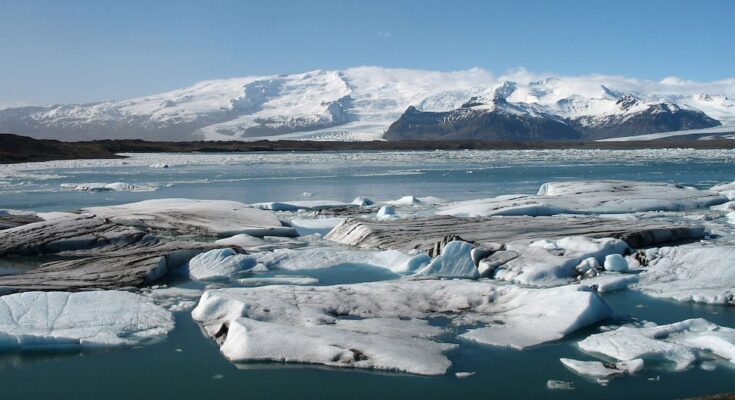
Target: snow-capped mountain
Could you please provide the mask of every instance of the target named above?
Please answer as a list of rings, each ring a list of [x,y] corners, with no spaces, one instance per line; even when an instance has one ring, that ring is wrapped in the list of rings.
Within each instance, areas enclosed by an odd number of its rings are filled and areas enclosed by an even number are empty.
[[[176,140],[255,140],[260,139],[367,140],[384,138],[393,139],[465,138],[539,140],[601,138],[735,124],[735,79],[704,83],[669,78],[657,82],[614,76],[593,75],[576,77],[535,75],[522,70],[499,76],[478,68],[454,72],[359,67],[340,71],[316,71],[300,74],[237,78],[200,82],[190,87],[128,100],[83,104],[7,108],[0,111],[0,131],[31,135],[35,137],[65,139],[134,138]]]

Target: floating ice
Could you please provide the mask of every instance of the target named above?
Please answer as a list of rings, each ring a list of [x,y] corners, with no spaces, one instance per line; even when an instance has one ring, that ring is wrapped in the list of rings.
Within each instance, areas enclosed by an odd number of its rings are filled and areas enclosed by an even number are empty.
[[[397,218],[395,207],[389,205],[383,206],[381,206],[376,215],[376,218],[380,220],[385,220]]]
[[[84,212],[93,213],[102,218],[106,218],[116,223],[149,228],[175,231],[182,234],[193,233],[224,236],[245,233],[255,236],[296,236],[294,228],[284,227],[273,213],[266,211],[255,209],[239,202],[219,200],[167,199],[155,199],[115,206],[94,207],[83,209]]]
[[[466,242],[455,240],[447,244],[442,251],[442,254],[438,256],[428,265],[422,268],[416,272],[415,276],[431,276],[441,278],[465,278],[474,279],[478,278],[478,270],[471,255],[473,249],[472,245]]]
[[[349,207],[354,207],[354,204],[333,200],[300,200],[296,201],[276,202],[253,203],[252,206],[259,209],[275,211],[287,211],[292,212],[302,210],[311,210],[316,211],[334,208]]]
[[[592,378],[604,379],[627,374],[632,374],[641,370],[644,365],[643,359],[635,359],[628,361],[623,361],[612,364],[604,364],[599,361],[582,361],[565,358],[560,359],[562,364],[574,372],[580,375]]]
[[[374,202],[370,199],[366,197],[361,196],[356,198],[350,203],[353,205],[364,207],[365,206],[370,206],[374,204]]]
[[[645,250],[644,254],[648,264],[640,275],[640,282],[634,288],[654,297],[668,298],[680,301],[717,304],[735,304],[735,268],[732,263],[735,258],[735,248],[697,245],[676,246]]]
[[[645,362],[671,362],[676,370],[683,370],[695,362],[717,356],[729,361],[735,364],[735,329],[719,326],[702,319],[690,319],[668,325],[636,327],[625,326],[618,329],[589,336],[578,344],[582,350],[593,355],[599,355],[622,361],[630,361],[642,358]]]
[[[472,217],[498,215],[520,215],[537,216],[563,214],[614,214],[647,211],[676,211],[710,206],[726,202],[727,198],[716,192],[698,190],[693,188],[664,183],[603,180],[599,181],[553,182],[542,185],[537,195],[505,195],[487,199],[461,201],[441,208],[437,214]]]
[[[113,183],[64,183],[60,185],[61,188],[76,191],[92,192],[109,191],[120,191],[139,192],[154,191],[158,188],[154,186],[133,184],[121,182],[117,182]]]
[[[604,268],[606,271],[617,272],[624,272],[628,270],[628,264],[624,257],[619,254],[610,254],[605,257]]]
[[[552,390],[574,390],[573,382],[569,382],[558,380],[547,380],[547,384],[546,382],[547,389]]]
[[[149,289],[143,289],[141,292],[142,295],[149,297],[157,304],[173,312],[185,311],[190,310],[196,306],[196,303],[204,291],[198,289],[175,287],[154,287]]]
[[[497,267],[494,274],[494,279],[507,280],[532,285],[547,286],[564,284],[590,267],[591,257],[599,264],[603,263],[606,257],[611,254],[621,254],[628,250],[627,244],[621,240],[609,238],[602,238],[598,239],[581,236],[576,236],[553,240],[541,240],[526,244],[522,242],[509,243],[505,250],[520,255]]]
[[[329,247],[313,247],[300,249],[277,249],[271,252],[262,252],[250,254],[258,263],[272,270],[294,270],[328,268],[346,264],[354,264],[369,265],[388,269],[396,273],[411,273],[430,262],[431,258],[427,254],[410,255],[397,250],[389,250],[381,251],[344,249]]]
[[[461,337],[481,343],[522,348],[559,339],[575,330],[609,317],[612,311],[594,292],[580,288],[529,289],[489,282],[461,280],[400,280],[346,285],[308,287],[298,286],[269,286],[254,288],[238,288],[216,289],[205,292],[192,314],[195,320],[202,322],[209,335],[219,337],[226,333],[222,349],[223,354],[231,360],[242,361],[260,359],[309,362],[331,365],[392,369],[421,374],[442,374],[451,364],[442,353],[454,346],[427,341],[443,332],[444,328],[428,325],[427,318],[437,317],[448,318],[453,326],[468,325],[481,326],[470,330]]]
[[[325,235],[344,220],[343,218],[333,217],[327,218],[295,218],[291,220],[291,226],[295,228],[300,235],[307,235],[317,233],[323,235]]]
[[[623,274],[611,273],[607,273],[583,280],[580,282],[597,290],[598,292],[603,293],[613,292],[626,289],[631,286],[639,282],[639,276],[637,275]]]
[[[20,350],[28,350],[108,347],[126,345],[134,345],[164,336],[175,327],[170,312],[154,304],[150,299],[133,293],[117,291],[92,291],[74,293],[60,292],[28,292],[8,295],[0,297],[0,349],[15,351]]]
[[[200,254],[192,258],[189,262],[189,277],[196,280],[211,280],[226,279],[238,273],[253,268],[256,264],[256,260],[251,256],[237,253],[230,248],[211,250]]]

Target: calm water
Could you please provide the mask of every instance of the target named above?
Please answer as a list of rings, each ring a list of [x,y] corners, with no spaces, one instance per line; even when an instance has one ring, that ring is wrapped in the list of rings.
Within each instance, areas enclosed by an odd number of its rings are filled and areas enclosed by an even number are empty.
[[[280,154],[260,155],[145,155],[123,162],[54,163],[35,166],[0,166],[0,209],[60,210],[162,197],[216,198],[250,202],[301,199],[330,199],[348,201],[361,194],[378,200],[393,199],[409,194],[418,196],[431,195],[453,200],[512,193],[534,193],[544,181],[564,179],[620,179],[670,181],[704,188],[735,179],[735,151],[555,152],[459,152]],[[567,340],[523,351],[495,348],[465,342],[448,354],[454,365],[445,377],[418,377],[409,375],[266,363],[236,366],[226,361],[185,311],[176,315],[177,328],[162,342],[138,348],[100,352],[37,354],[0,354],[0,383],[4,398],[107,399],[148,398],[341,398],[523,398],[674,398],[735,390],[735,368],[724,364],[711,373],[697,368],[678,373],[647,369],[635,376],[618,379],[604,387],[571,373],[557,360],[561,357],[592,359],[575,348],[575,341],[590,332],[582,332]],[[605,295],[605,299],[622,318],[628,316],[664,324],[698,316],[726,326],[735,327],[735,307],[691,305],[652,299],[630,291]],[[337,269],[278,273],[316,276],[325,284],[395,278],[391,273],[348,265]],[[155,192],[62,192],[60,183],[122,182],[159,186]],[[552,391],[545,389],[548,378],[574,382],[575,391]],[[474,371],[478,374],[462,380],[453,376],[456,371]],[[157,161],[171,164],[169,169],[148,168]]]

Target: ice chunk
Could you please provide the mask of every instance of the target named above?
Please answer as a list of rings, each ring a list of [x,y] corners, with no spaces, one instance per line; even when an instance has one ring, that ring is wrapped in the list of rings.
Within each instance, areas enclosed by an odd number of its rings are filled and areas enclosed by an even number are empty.
[[[275,215],[271,212],[255,209],[239,202],[219,200],[167,199],[155,199],[115,206],[95,207],[83,209],[84,212],[92,213],[101,218],[106,218],[116,223],[155,229],[170,230],[184,234],[202,234],[224,236],[246,233],[255,236],[296,236],[296,231],[292,228],[284,227]]]
[[[0,349],[15,351],[20,350],[28,350],[108,347],[126,345],[134,345],[164,336],[175,327],[170,312],[154,304],[150,299],[133,293],[117,291],[91,291],[74,293],[60,292],[28,292],[8,295],[0,297]]]
[[[148,289],[143,289],[141,292],[142,295],[149,297],[157,304],[173,312],[185,311],[190,310],[196,306],[196,303],[204,291],[198,289],[175,287],[163,287],[155,287]]]
[[[293,326],[270,322],[263,322],[247,318],[238,318],[230,322],[227,336],[220,350],[227,359],[236,362],[241,361],[264,360],[311,363],[340,367],[348,367],[403,371],[423,375],[439,375],[444,373],[452,364],[442,353],[457,346],[418,338],[390,337],[386,336],[353,332],[328,325],[304,326]]]
[[[628,264],[626,260],[619,254],[610,254],[605,257],[604,266],[604,270],[612,272],[624,272],[628,270]]]
[[[398,280],[346,285],[306,287],[300,286],[274,286],[216,289],[206,291],[191,314],[195,320],[202,322],[208,335],[219,338],[225,331],[227,336],[222,351],[229,358],[235,360],[263,359],[313,362],[336,365],[394,369],[423,374],[444,373],[450,364],[441,353],[451,347],[426,340],[435,337],[446,330],[426,323],[432,317],[446,318],[454,328],[469,325],[481,327],[471,329],[462,337],[482,343],[521,348],[559,339],[575,330],[610,316],[612,312],[597,294],[584,288],[570,287],[547,289],[530,289],[507,285],[497,285],[489,281],[447,280]],[[360,350],[351,356],[346,349]],[[367,364],[356,363],[365,356]],[[416,350],[425,355],[419,357]]]
[[[331,217],[329,218],[295,218],[291,220],[291,224],[297,231],[301,235],[308,235],[316,233],[323,235],[327,234],[336,226],[342,222],[345,218]]]
[[[374,204],[374,202],[370,199],[366,197],[361,196],[356,198],[350,203],[353,205],[361,206],[362,207],[366,206],[370,206]]]
[[[474,262],[471,254],[473,246],[467,242],[455,240],[447,244],[444,248],[441,255],[437,256],[430,264],[422,268],[416,272],[415,276],[430,276],[442,278],[463,278],[476,279],[479,275],[477,267]]]
[[[527,244],[522,241],[509,243],[505,249],[521,255],[497,267],[494,275],[495,279],[512,281],[530,285],[549,286],[565,284],[579,274],[585,274],[578,269],[586,269],[583,263],[590,264],[590,257],[594,258],[598,263],[602,263],[609,254],[621,254],[628,250],[627,244],[621,240],[610,238],[590,238],[582,236],[575,236],[554,240],[540,240]]]
[[[76,191],[92,192],[115,191],[142,192],[149,191],[154,191],[158,188],[156,186],[132,184],[123,182],[116,182],[112,183],[64,183],[60,185],[61,188]]]
[[[640,281],[638,275],[632,275],[607,273],[583,280],[580,282],[597,290],[598,292],[603,293],[613,292],[626,289]]]
[[[691,319],[667,325],[638,327],[626,326],[610,331],[592,335],[578,343],[579,347],[584,351],[594,355],[600,355],[623,361],[629,361],[637,359],[648,361],[673,363],[675,370],[682,370],[695,362],[716,355],[735,364],[735,329],[719,326],[702,319]]]
[[[354,207],[352,203],[347,203],[335,200],[296,200],[298,201],[275,202],[256,203],[252,204],[253,207],[265,210],[278,211],[285,211],[292,212],[302,210],[308,210],[315,211],[335,208],[350,207]]]
[[[237,273],[253,268],[256,264],[256,259],[248,255],[237,253],[230,248],[211,250],[200,254],[192,258],[189,262],[189,277],[196,280],[208,280],[227,279]]]
[[[597,181],[554,182],[543,184],[537,195],[505,195],[487,199],[463,201],[449,205],[439,210],[437,214],[461,216],[521,215],[536,216],[563,214],[616,214],[646,211],[676,211],[710,206],[726,202],[727,198],[717,192],[697,190],[693,188],[665,183],[603,180]]]
[[[735,269],[732,264],[735,259],[735,249],[727,247],[696,245],[677,246],[646,250],[644,254],[648,264],[641,274],[640,283],[633,288],[652,296],[684,301],[715,304],[735,304]]]
[[[573,382],[569,382],[558,380],[547,380],[547,384],[546,382],[547,389],[552,390],[574,390]]]
[[[430,257],[423,253],[412,255],[396,250],[375,251],[371,250],[357,250],[326,247],[313,247],[301,249],[278,249],[272,252],[261,252],[252,254],[256,261],[269,269],[296,270],[308,269],[329,268],[347,264],[356,264],[369,265],[388,269],[396,273],[410,273],[427,264],[431,261]]]
[[[418,205],[422,204],[421,200],[413,196],[408,195],[410,196],[404,196],[397,200],[387,201],[384,203],[396,206],[407,206]]]
[[[643,360],[639,359],[635,359],[628,361],[623,361],[612,364],[604,364],[598,361],[582,361],[565,358],[559,359],[563,365],[578,374],[584,376],[592,378],[604,379],[626,374],[632,374],[639,371],[643,368],[644,364]]]
[[[389,205],[385,206],[381,206],[376,215],[377,219],[384,219],[382,220],[397,218],[395,207]]]

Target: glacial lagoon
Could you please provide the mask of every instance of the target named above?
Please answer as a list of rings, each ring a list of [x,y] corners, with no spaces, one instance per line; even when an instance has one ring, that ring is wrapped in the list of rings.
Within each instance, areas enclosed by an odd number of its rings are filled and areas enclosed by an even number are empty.
[[[429,323],[447,329],[434,340],[459,345],[444,353],[452,364],[443,375],[427,376],[385,370],[332,367],[300,363],[228,361],[200,323],[193,320],[191,307],[172,308],[175,328],[155,340],[130,347],[103,349],[6,350],[0,356],[0,380],[9,398],[23,397],[92,398],[175,398],[237,396],[260,398],[443,398],[465,396],[492,398],[609,398],[634,397],[674,398],[735,391],[735,366],[722,358],[699,360],[677,372],[664,362],[648,362],[641,371],[601,382],[575,374],[560,363],[560,357],[591,361],[600,359],[581,351],[576,343],[610,325],[647,322],[663,325],[700,317],[720,326],[735,328],[735,310],[732,305],[703,304],[651,297],[635,289],[600,294],[615,316],[574,331],[561,340],[547,342],[521,350],[478,343],[457,337],[467,327],[458,327],[438,317]],[[522,151],[351,152],[222,154],[131,154],[127,159],[68,161],[0,166],[0,209],[13,213],[73,211],[81,208],[122,204],[151,199],[179,198],[229,200],[245,203],[289,202],[348,203],[362,195],[377,203],[363,215],[373,217],[380,204],[408,196],[431,201],[396,202],[397,219],[433,215],[457,202],[513,194],[535,194],[545,182],[607,180],[652,182],[683,185],[703,190],[735,180],[735,150],[669,150],[603,151],[584,150]],[[385,268],[346,260],[331,268],[276,268],[265,271],[243,271],[237,278],[315,277],[318,286],[399,280],[402,275]],[[735,229],[726,212],[703,206],[689,209],[618,214],[611,217],[629,221],[703,224],[708,231],[707,242],[728,249]],[[183,270],[173,270],[153,284],[193,290],[231,286],[233,281],[200,282],[190,279]],[[2,275],[35,268],[43,260],[28,256],[4,260],[0,267]],[[296,250],[332,248],[322,237],[330,228],[318,225]],[[279,211],[278,217],[286,220],[319,218],[314,211]],[[548,389],[549,379],[568,383],[568,390]],[[475,375],[458,379],[456,372],[471,372]]]

